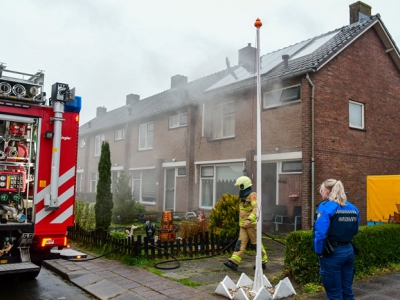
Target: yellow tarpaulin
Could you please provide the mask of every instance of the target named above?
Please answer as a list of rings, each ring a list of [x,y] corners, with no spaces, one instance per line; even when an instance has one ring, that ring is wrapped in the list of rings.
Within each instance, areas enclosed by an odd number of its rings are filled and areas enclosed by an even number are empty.
[[[380,176],[367,176],[367,221],[378,222],[388,222],[389,215],[393,216],[395,212],[400,213],[397,209],[396,203],[400,205],[400,175],[382,175]]]

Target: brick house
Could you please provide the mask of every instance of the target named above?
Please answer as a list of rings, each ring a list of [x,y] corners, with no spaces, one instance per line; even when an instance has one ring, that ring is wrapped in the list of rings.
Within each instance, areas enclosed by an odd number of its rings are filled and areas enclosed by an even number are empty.
[[[261,57],[261,79],[262,101],[261,121],[262,133],[262,198],[264,220],[275,214],[278,207],[285,207],[287,216],[291,216],[295,207],[301,208],[302,228],[310,229],[315,205],[319,203],[318,184],[329,178],[342,179],[350,199],[360,209],[362,225],[366,223],[366,175],[398,174],[400,169],[400,145],[396,139],[400,131],[399,105],[400,101],[400,60],[399,51],[379,15],[371,16],[371,7],[361,2],[350,5],[350,25],[284,48]],[[231,67],[227,61],[227,69],[188,83],[186,76],[177,75],[171,78],[171,89],[143,100],[138,95],[128,94],[126,106],[107,112],[105,107],[98,108],[96,118],[80,127],[80,144],[77,192],[95,192],[97,166],[101,141],[108,140],[111,146],[113,183],[122,170],[130,173],[135,199],[145,204],[149,209],[162,211],[168,209],[179,211],[203,210],[208,213],[223,193],[238,193],[232,182],[244,173],[256,181],[256,122],[255,49],[250,44],[239,51],[239,64]]]

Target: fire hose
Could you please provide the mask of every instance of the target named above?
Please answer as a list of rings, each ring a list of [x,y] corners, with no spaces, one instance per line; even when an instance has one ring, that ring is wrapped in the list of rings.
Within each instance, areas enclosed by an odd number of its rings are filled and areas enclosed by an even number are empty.
[[[153,248],[158,249],[162,251],[167,254],[173,258],[172,260],[164,261],[155,264],[153,268],[164,270],[169,270],[176,269],[180,267],[180,262],[183,261],[187,261],[201,259],[210,258],[218,255],[225,251],[228,248],[234,243],[238,240],[236,239],[238,238],[234,239],[226,246],[221,250],[215,254],[214,255],[194,258],[180,259],[180,260],[173,255],[167,251],[159,247],[150,244],[149,246]],[[119,250],[127,247],[131,247],[133,245],[124,245],[102,255],[96,257],[85,259],[69,259],[69,261],[76,262],[80,262],[93,260],[106,256]],[[159,265],[165,264],[173,262],[174,262],[178,265],[171,267],[159,267]],[[275,239],[271,236],[263,232],[261,233],[263,234],[271,239],[276,242],[282,245],[286,245],[282,242]]]

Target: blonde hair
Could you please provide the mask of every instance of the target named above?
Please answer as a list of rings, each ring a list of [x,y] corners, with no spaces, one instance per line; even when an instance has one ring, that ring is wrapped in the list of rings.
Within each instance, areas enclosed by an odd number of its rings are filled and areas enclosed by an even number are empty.
[[[329,179],[325,181],[320,185],[319,192],[322,193],[325,188],[329,190],[330,191],[329,198],[331,200],[339,204],[339,205],[344,206],[347,199],[347,198],[342,181],[333,179]]]

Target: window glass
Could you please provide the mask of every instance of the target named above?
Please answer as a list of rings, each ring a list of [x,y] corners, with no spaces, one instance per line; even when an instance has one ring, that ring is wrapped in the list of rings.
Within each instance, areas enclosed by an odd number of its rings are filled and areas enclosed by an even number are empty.
[[[142,173],[142,201],[145,202],[155,202],[156,194],[156,184],[155,171],[156,170],[153,169],[149,170],[143,170]]]
[[[269,92],[268,92],[264,94],[264,107],[275,106],[279,104],[281,94],[281,90],[277,90]]]
[[[141,124],[139,130],[139,149],[145,149],[146,143],[146,134],[147,128],[146,124]]]
[[[213,179],[209,179],[203,178],[201,180],[201,196],[202,200],[201,202],[201,206],[206,207],[213,207],[213,197],[214,199],[213,190]]]
[[[154,169],[150,169],[148,170],[136,170],[132,171],[132,184],[133,194],[136,201],[143,202],[155,202],[156,196],[156,178]]]
[[[187,114],[182,114],[180,117],[180,125],[182,126],[187,125]]]
[[[82,191],[83,177],[83,173],[77,173],[76,178],[76,192],[80,192]]]
[[[284,161],[286,162],[282,162],[282,171],[283,173],[298,172],[302,172],[302,162],[300,161]]]
[[[233,137],[235,136],[235,102],[228,102],[211,107],[210,113],[211,121],[211,138],[214,139]]]
[[[236,195],[238,194],[238,188],[234,185],[237,178],[243,175],[243,164],[235,164],[237,165],[221,166],[216,166],[216,197],[215,201],[217,202],[222,196],[223,194],[228,193]]]
[[[201,176],[204,177],[209,177],[214,175],[214,167],[202,167],[201,170]]]
[[[94,155],[95,157],[100,156],[101,152],[101,148],[103,141],[104,143],[105,138],[104,134],[100,135],[97,135],[95,138],[95,151]]]
[[[186,174],[186,168],[182,167],[180,168],[178,168],[178,176],[185,176]]]
[[[364,127],[364,108],[363,104],[351,101],[349,103],[349,126],[352,127],[363,129]]]
[[[139,150],[152,149],[153,145],[153,136],[154,124],[152,121],[151,123],[141,124],[139,127]]]
[[[115,140],[120,140],[125,138],[125,130],[123,129],[119,130],[118,129],[115,133]]]
[[[90,192],[92,193],[96,192],[97,188],[97,177],[98,173],[96,172],[90,174]]]
[[[264,93],[263,100],[263,106],[264,108],[273,107],[285,104],[285,103],[293,101],[300,100],[300,85],[296,86],[295,86],[277,90],[271,91]]]
[[[174,128],[179,126],[179,116],[178,115],[170,117],[170,128]]]
[[[295,100],[300,99],[300,86],[296,86],[296,87],[287,88],[282,90],[281,99],[282,102]]]
[[[120,176],[120,171],[112,171],[111,174],[111,189],[114,193],[115,188]]]

